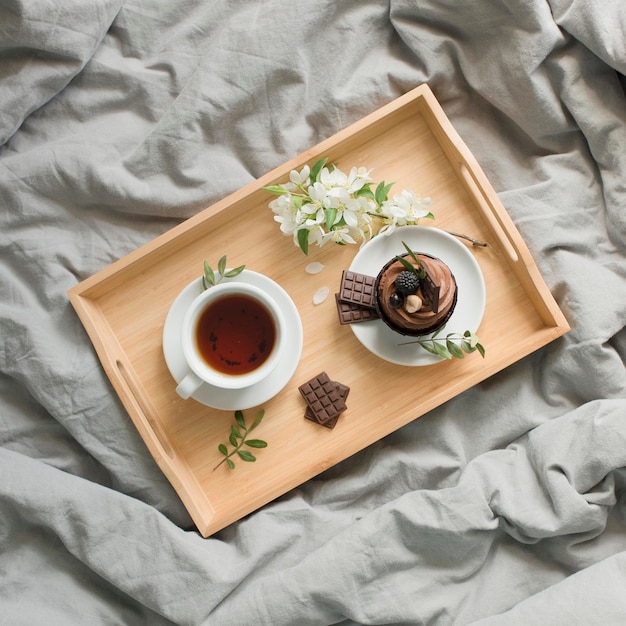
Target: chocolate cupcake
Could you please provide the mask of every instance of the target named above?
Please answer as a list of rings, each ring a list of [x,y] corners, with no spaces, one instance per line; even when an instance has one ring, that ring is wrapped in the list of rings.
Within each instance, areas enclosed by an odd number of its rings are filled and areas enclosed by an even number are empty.
[[[457,286],[456,281],[449,267],[440,259],[424,253],[400,255],[405,264],[396,258],[391,259],[380,271],[375,282],[375,305],[380,318],[393,330],[403,335],[412,336],[421,336],[431,334],[443,326],[453,313],[457,300]],[[414,269],[410,272],[405,263],[409,264]]]

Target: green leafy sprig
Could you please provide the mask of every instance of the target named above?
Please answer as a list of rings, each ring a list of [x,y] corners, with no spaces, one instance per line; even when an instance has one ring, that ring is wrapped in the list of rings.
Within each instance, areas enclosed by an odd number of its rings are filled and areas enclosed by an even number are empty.
[[[202,282],[204,290],[216,285],[224,278],[231,278],[237,276],[245,269],[245,264],[226,271],[226,254],[219,259],[216,273],[205,259],[204,264],[204,273],[202,278]]]
[[[405,268],[407,270],[416,275],[420,279],[425,279],[426,273],[421,262],[418,257],[406,243],[402,241],[403,246],[407,251],[410,256],[416,263],[418,267],[417,267],[404,258],[403,256],[397,255],[396,258]]]
[[[445,327],[442,327],[429,338],[405,342],[399,345],[418,344],[425,350],[430,353],[444,358],[449,360],[453,358],[463,359],[465,355],[477,351],[484,359],[486,352],[484,346],[479,342],[479,338],[467,329],[462,335],[458,333],[449,333],[444,336],[439,336]]]
[[[213,471],[225,462],[232,471],[236,466],[231,457],[237,455],[240,460],[247,462],[252,462],[256,461],[255,455],[246,449],[241,449],[244,445],[254,449],[262,449],[268,446],[267,442],[261,439],[247,439],[248,435],[260,424],[264,416],[264,410],[261,410],[250,427],[246,426],[245,419],[242,411],[237,410],[234,414],[236,424],[231,424],[231,431],[229,437],[229,441],[233,448],[230,452],[225,444],[222,443],[218,445],[218,451],[225,457],[214,467]]]

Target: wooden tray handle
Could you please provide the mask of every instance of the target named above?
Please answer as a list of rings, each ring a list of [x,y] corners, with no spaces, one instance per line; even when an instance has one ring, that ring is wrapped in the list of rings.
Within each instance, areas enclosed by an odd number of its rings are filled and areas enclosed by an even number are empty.
[[[115,365],[126,388],[122,390],[134,409],[133,414],[140,421],[136,425],[150,447],[164,457],[175,459],[175,453],[158,421],[154,416],[156,412],[152,403],[141,390],[141,386],[136,383],[131,365],[119,357],[115,361]]]
[[[476,171],[463,161],[462,156],[458,164],[458,171],[467,189],[474,199],[475,203],[494,235],[498,240],[503,254],[533,303],[541,319],[546,326],[559,326],[565,328],[570,328],[557,305],[547,287],[540,290],[539,285],[543,285],[543,281],[536,265],[510,217],[489,185],[486,179],[482,185]],[[516,234],[520,239],[520,246],[517,241],[512,233]]]
[[[519,262],[520,255],[517,247],[508,234],[503,224],[499,211],[481,186],[477,182],[471,169],[465,163],[459,163],[459,172],[462,179],[475,201],[483,217],[488,223],[492,231],[500,243],[503,252],[508,258],[511,264],[515,264]]]

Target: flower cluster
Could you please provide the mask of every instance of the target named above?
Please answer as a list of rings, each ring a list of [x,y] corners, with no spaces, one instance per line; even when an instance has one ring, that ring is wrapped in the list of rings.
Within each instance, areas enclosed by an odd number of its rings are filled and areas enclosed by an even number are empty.
[[[294,242],[307,255],[309,244],[324,245],[328,240],[340,244],[355,244],[359,240],[363,243],[372,236],[390,234],[396,227],[416,224],[420,218],[434,217],[427,208],[432,204],[430,198],[418,198],[413,191],[405,190],[389,199],[389,193],[393,184],[380,183],[374,188],[370,176],[371,171],[363,167],[353,167],[347,175],[335,166],[326,166],[327,159],[322,159],[310,167],[306,164],[300,172],[292,169],[289,182],[264,188],[277,196],[269,205],[283,233],[293,237]]]

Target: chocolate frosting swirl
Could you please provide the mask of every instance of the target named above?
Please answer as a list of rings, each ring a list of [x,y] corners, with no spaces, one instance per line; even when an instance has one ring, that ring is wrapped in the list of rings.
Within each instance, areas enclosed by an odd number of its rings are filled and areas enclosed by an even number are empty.
[[[384,322],[397,332],[402,334],[415,336],[429,334],[444,324],[450,317],[456,304],[457,296],[457,287],[455,279],[448,266],[439,259],[420,252],[417,256],[436,284],[440,286],[438,313],[434,313],[420,287],[417,294],[423,301],[422,307],[414,313],[408,313],[403,306],[395,309],[389,305],[389,297],[396,291],[394,283],[399,273],[406,268],[397,259],[393,259],[386,264],[379,274],[376,281],[377,307],[380,315]],[[408,260],[414,265],[418,265],[407,255],[403,255]]]

